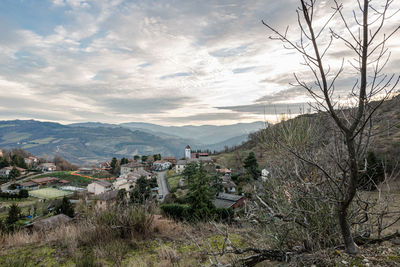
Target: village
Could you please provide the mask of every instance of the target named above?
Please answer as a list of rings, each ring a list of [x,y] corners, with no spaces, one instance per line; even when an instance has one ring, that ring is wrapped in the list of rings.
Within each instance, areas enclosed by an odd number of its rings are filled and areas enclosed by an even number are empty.
[[[62,199],[69,202],[73,206],[79,202],[89,204],[101,209],[115,205],[118,197],[122,194],[129,198],[135,190],[148,190],[151,199],[160,203],[173,203],[177,200],[182,202],[188,192],[185,170],[188,166],[202,166],[209,175],[214,177],[215,181],[209,187],[215,187],[213,202],[215,208],[238,210],[244,207],[246,200],[245,194],[232,178],[232,170],[215,164],[208,152],[193,152],[188,144],[182,151],[183,158],[178,159],[172,156],[163,157],[159,154],[151,156],[135,156],[131,159],[123,158],[119,160],[114,158],[110,161],[100,163],[96,166],[78,168],[74,170],[61,171],[55,162],[45,162],[32,155],[19,160],[20,164],[16,164],[11,160],[10,165],[0,169],[0,176],[2,180],[0,196],[3,200],[0,206],[0,219],[6,218],[11,205],[17,205],[21,212],[20,216],[16,223],[21,227],[51,227],[52,223],[57,224],[70,221],[75,214],[66,215],[62,212],[56,212],[58,202]],[[260,173],[262,180],[267,179],[269,172],[264,168]],[[1,151],[0,158],[7,158]],[[18,157],[13,155],[14,161]]]

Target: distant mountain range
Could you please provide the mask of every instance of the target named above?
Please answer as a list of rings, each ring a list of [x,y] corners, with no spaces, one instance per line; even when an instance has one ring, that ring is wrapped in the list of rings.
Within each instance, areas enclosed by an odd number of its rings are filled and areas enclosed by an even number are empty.
[[[57,123],[43,122],[32,120],[16,120],[12,121],[0,121],[0,148],[13,148],[20,147],[38,156],[45,154],[49,156],[59,155],[76,164],[87,164],[104,160],[108,160],[113,157],[132,157],[137,154],[144,155],[160,153],[165,156],[170,155],[182,158],[184,147],[189,143],[193,149],[201,149],[220,150],[227,146],[238,145],[247,140],[248,134],[263,127],[263,122],[237,124],[224,126],[214,126],[210,125],[198,126],[167,127],[148,123],[142,123],[106,124],[93,122],[64,125]]]

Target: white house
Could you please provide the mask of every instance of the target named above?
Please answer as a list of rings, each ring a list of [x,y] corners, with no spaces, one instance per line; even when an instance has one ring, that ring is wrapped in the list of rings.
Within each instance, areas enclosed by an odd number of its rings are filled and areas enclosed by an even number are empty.
[[[164,160],[161,160],[153,162],[153,168],[156,170],[164,170],[168,169],[173,165],[168,161]]]
[[[117,190],[124,189],[128,192],[133,188],[134,188],[136,184],[136,180],[135,179],[117,178],[117,179],[113,184],[114,189]]]
[[[188,161],[186,160],[178,160],[176,165],[175,167],[175,171],[178,175],[179,174],[183,172],[185,168],[188,163]]]
[[[266,168],[265,168],[261,171],[261,175],[262,181],[265,181],[263,182],[267,181],[267,180],[270,176],[270,171]]]
[[[24,158],[24,161],[26,165],[31,166],[35,165],[39,162],[38,158],[32,156],[28,156],[30,157]]]
[[[87,186],[88,192],[93,194],[98,195],[105,192],[112,190],[112,184],[108,182],[100,180],[97,180]]]
[[[53,163],[43,163],[39,165],[39,169],[44,172],[51,172],[56,171],[56,165]]]
[[[11,172],[12,168],[13,167],[5,167],[1,169],[0,170],[0,176],[4,177],[8,177],[10,172]]]
[[[144,170],[144,166],[140,163],[135,162],[131,162],[123,165],[121,165],[120,175],[121,173],[121,175],[136,171],[142,171]]]

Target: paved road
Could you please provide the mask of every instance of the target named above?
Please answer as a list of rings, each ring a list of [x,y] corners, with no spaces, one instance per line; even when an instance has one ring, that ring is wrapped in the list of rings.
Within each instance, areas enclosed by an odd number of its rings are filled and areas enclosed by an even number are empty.
[[[8,186],[14,183],[21,183],[29,179],[31,179],[35,177],[44,174],[42,173],[38,173],[40,174],[31,175],[27,174],[29,175],[25,177],[15,181],[12,181],[2,184],[0,188],[4,193],[7,189],[8,191]]]
[[[161,172],[157,172],[157,179],[159,191],[159,195],[163,195],[163,198],[159,200],[162,201],[163,201],[165,196],[169,193],[167,181],[166,176],[167,171],[163,171]]]

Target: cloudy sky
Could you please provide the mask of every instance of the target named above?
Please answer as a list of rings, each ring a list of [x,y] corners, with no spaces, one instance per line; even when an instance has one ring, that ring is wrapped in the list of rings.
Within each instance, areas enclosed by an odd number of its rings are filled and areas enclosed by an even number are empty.
[[[297,113],[308,101],[305,92],[288,84],[293,81],[293,71],[307,76],[300,64],[301,58],[292,50],[285,50],[280,43],[269,39],[270,33],[261,22],[262,18],[281,31],[291,24],[290,33],[295,33],[297,0],[198,0],[0,0],[0,119],[35,119],[67,123],[93,121],[112,123],[139,121],[166,125],[201,124],[227,124],[277,118],[277,114],[284,112]],[[391,45],[393,52],[388,72],[400,72],[400,35],[396,34]],[[331,11],[332,1],[319,1],[317,18],[324,18]],[[333,64],[345,54],[343,45],[335,44],[335,53],[330,54]],[[353,74],[349,71],[340,82],[344,89],[352,82]],[[399,22],[399,17],[394,17],[389,24],[389,28]]]

